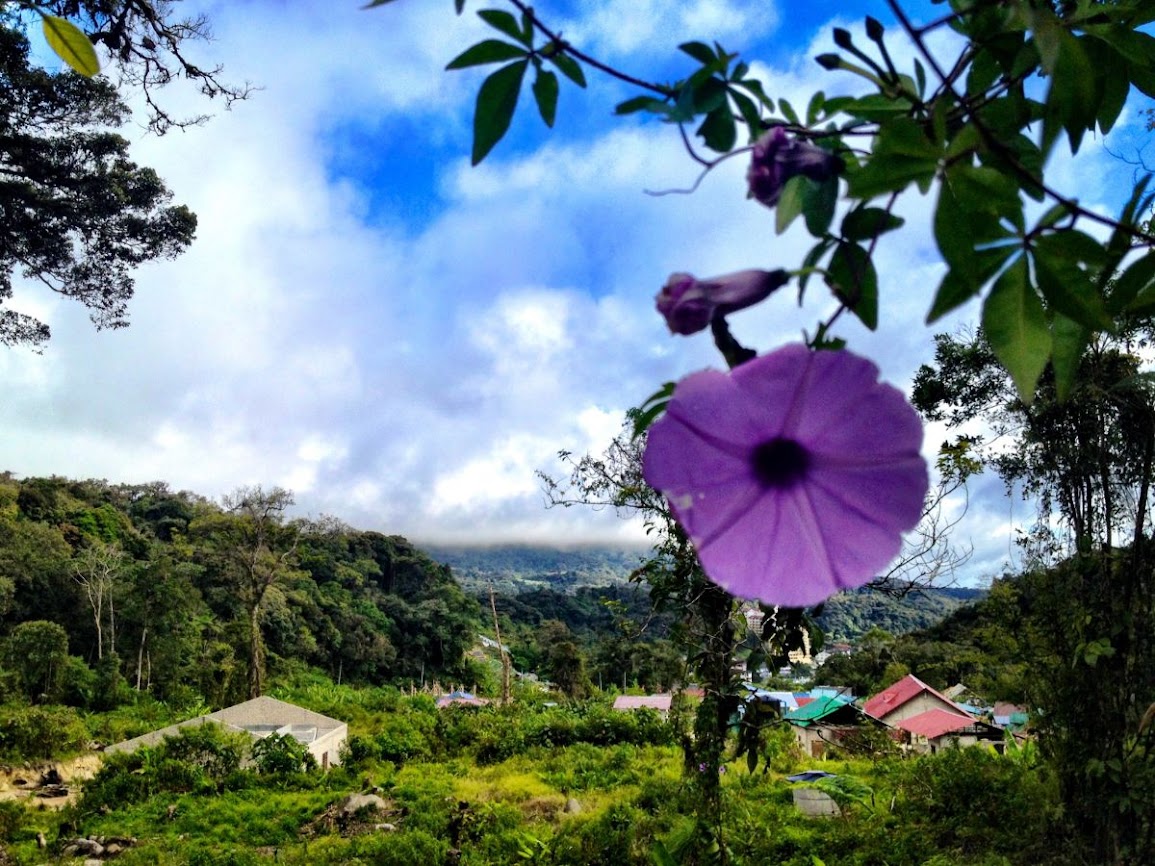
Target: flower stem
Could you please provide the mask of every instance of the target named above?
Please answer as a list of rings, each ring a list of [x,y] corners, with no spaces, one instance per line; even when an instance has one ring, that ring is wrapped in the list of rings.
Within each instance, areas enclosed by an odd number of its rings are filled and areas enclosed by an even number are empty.
[[[756,357],[756,352],[741,345],[732,335],[724,317],[718,316],[711,321],[711,330],[717,347],[722,354],[731,369]]]

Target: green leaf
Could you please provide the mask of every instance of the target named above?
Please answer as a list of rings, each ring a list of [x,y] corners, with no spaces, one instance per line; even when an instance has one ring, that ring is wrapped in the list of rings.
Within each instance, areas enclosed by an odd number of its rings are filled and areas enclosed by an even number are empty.
[[[1052,236],[1053,242],[1044,246],[1042,238],[1032,248],[1035,275],[1039,288],[1049,304],[1054,310],[1093,330],[1114,330],[1114,322],[1088,273],[1080,268],[1071,260],[1063,257],[1056,249],[1067,233]]]
[[[802,125],[800,118],[789,102],[783,98],[779,100],[779,109],[783,116],[793,125],[798,126]]]
[[[480,10],[477,14],[491,26],[528,47],[532,46],[532,38],[526,34],[514,15],[506,11],[492,9]]]
[[[806,287],[818,263],[834,243],[824,238],[810,250],[803,261],[799,278],[799,304],[801,304]]]
[[[811,98],[807,108],[807,124],[812,125],[816,123],[822,115],[825,105],[825,94],[821,91],[817,91]]]
[[[1053,346],[1051,362],[1055,377],[1056,395],[1059,402],[1064,402],[1070,394],[1085,349],[1089,341],[1091,332],[1076,322],[1060,314],[1055,314],[1052,324]]]
[[[630,412],[633,423],[632,438],[636,439],[646,431],[653,422],[666,408],[672,396],[676,386],[675,382],[665,382],[661,388],[649,396],[638,409]]]
[[[826,281],[838,299],[859,318],[868,329],[875,330],[878,322],[878,292],[877,275],[870,257],[862,247],[855,244],[840,243],[831,259],[827,272]]]
[[[906,98],[892,98],[877,93],[854,99],[848,104],[840,106],[841,110],[857,118],[870,121],[884,122],[893,120],[898,116],[909,114],[913,107],[912,103]]]
[[[726,101],[708,113],[696,132],[702,137],[706,146],[719,153],[727,153],[734,147],[737,137],[735,120],[732,110]]]
[[[525,59],[501,68],[486,78],[478,92],[474,121],[474,134],[472,154],[472,165],[478,165],[505,134],[509,127],[516,108],[523,78],[529,61]]]
[[[1023,226],[1022,204],[1017,183],[993,168],[959,165],[949,169],[948,178],[958,204],[970,214],[984,214],[1009,220],[1022,230]]]
[[[718,59],[713,49],[704,43],[696,41],[690,41],[677,46],[680,50],[704,65],[713,65]]]
[[[694,114],[711,112],[727,103],[728,90],[725,82],[715,77],[708,77],[686,86],[685,92],[690,94],[690,111]]]
[[[1095,123],[1097,104],[1095,97],[1095,86],[1096,74],[1079,40],[1063,31],[1059,39],[1059,51],[1051,76],[1051,84],[1047,95],[1041,147],[1044,153],[1048,153],[1060,127],[1066,130],[1072,152],[1078,152],[1083,134]]]
[[[640,111],[646,110],[657,113],[665,113],[669,106],[661,100],[653,97],[643,95],[629,99],[617,105],[614,110],[614,113],[620,115],[626,115]]]
[[[894,215],[882,208],[859,207],[847,214],[841,224],[841,236],[847,240],[854,241],[869,240],[900,227],[904,224],[903,218]]]
[[[959,164],[950,169],[940,186],[940,194],[934,217],[934,234],[941,253],[952,270],[957,270],[959,277],[973,283],[979,283],[976,249],[1008,240],[1015,236],[999,224],[1000,217],[1012,219],[1018,227],[1022,220],[1021,203],[1017,196],[1017,187],[996,170]]]
[[[1052,338],[1043,306],[1029,280],[1028,264],[1025,255],[1021,255],[997,279],[983,306],[982,326],[993,352],[1011,376],[1021,400],[1029,404],[1033,399],[1037,382],[1051,355]]]
[[[585,88],[587,83],[584,73],[579,63],[563,51],[548,56],[547,59],[555,65],[567,78],[580,87]]]
[[[521,47],[497,40],[491,39],[478,43],[467,49],[447,65],[446,70],[453,70],[525,57],[528,53]]]
[[[910,183],[934,179],[938,165],[937,160],[932,160],[898,155],[882,154],[872,154],[864,166],[847,174],[848,193],[852,198],[869,199],[880,195],[905,189]]]
[[[556,110],[559,92],[559,83],[556,75],[551,70],[539,70],[532,86],[533,92],[542,118],[546,125],[552,128],[556,117]]]
[[[803,212],[804,202],[804,186],[807,179],[800,175],[792,178],[784,185],[776,207],[776,234],[782,234],[794,220],[798,216]]]
[[[814,238],[821,238],[827,233],[834,217],[839,189],[838,179],[832,176],[824,181],[819,182],[806,178],[803,185],[802,206],[807,229]]]
[[[87,35],[71,22],[64,18],[48,14],[42,14],[42,27],[44,36],[53,52],[72,69],[83,76],[91,78],[100,72],[99,62],[94,48]]]
[[[1097,107],[1095,114],[1100,130],[1105,134],[1110,131],[1123,108],[1130,89],[1127,60],[1108,43],[1093,39],[1089,39],[1084,42],[1084,48],[1093,67],[1097,70],[1095,103]]]
[[[1155,310],[1155,252],[1150,252],[1130,265],[1114,282],[1108,299],[1109,307],[1114,312],[1124,309],[1131,313],[1142,315],[1148,315]]]
[[[1016,246],[1006,246],[976,250],[969,268],[965,272],[959,269],[952,269],[948,271],[940,285],[926,320],[927,324],[931,324],[979,294],[984,286],[1016,251]]]
[[[731,88],[728,93],[738,108],[743,120],[747,126],[749,141],[754,142],[761,133],[761,116],[757,105],[754,100],[735,89]]]

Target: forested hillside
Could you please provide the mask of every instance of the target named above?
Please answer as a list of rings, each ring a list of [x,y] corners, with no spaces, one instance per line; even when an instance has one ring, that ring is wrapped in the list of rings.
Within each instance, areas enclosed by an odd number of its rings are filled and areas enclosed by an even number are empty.
[[[1030,573],[998,579],[974,602],[958,605],[952,612],[927,627],[902,634],[873,627],[858,640],[856,653],[831,657],[817,672],[821,680],[851,686],[858,695],[872,694],[910,672],[939,689],[961,683],[988,701],[1002,700],[1037,705],[1041,698],[1038,673],[1054,663],[1046,647],[1029,639],[1047,615],[1036,600],[1041,595],[1054,594],[1052,579],[1045,573]]]
[[[335,680],[366,684],[453,681],[485,684],[490,678],[482,661],[464,656],[480,631],[492,631],[487,591],[494,584],[503,633],[518,669],[543,674],[578,695],[598,684],[668,689],[683,675],[673,612],[653,612],[647,590],[627,581],[644,553],[628,548],[434,547],[428,555],[403,538],[352,529],[334,518],[290,519],[291,494],[282,490],[241,489],[221,503],[159,483],[129,485],[50,478],[19,478],[0,476],[0,635],[6,648],[0,663],[9,691],[35,701],[61,701],[77,706],[115,706],[131,688],[180,704],[202,700],[216,707],[261,692],[268,677],[305,666],[321,670]],[[821,621],[829,639],[854,641],[872,627],[898,634],[931,624],[962,603],[958,593],[936,591],[899,601],[860,591],[831,599]]]
[[[840,593],[830,598],[824,605],[821,613],[816,619],[825,634],[827,642],[842,641],[855,643],[872,628],[878,628],[897,635],[928,628],[960,609],[973,603],[983,597],[984,591],[977,588],[948,587],[923,589],[900,598],[870,589],[856,589]]]
[[[477,630],[478,604],[456,584],[451,573],[401,537],[355,530],[334,519],[288,519],[291,495],[282,490],[241,489],[220,504],[161,483],[125,485],[51,478],[18,479],[0,475],[0,637],[6,638],[3,665],[6,689],[32,699],[85,705],[113,702],[124,688],[146,689],[165,700],[204,700],[217,706],[261,691],[266,674],[305,664],[323,670],[335,679],[363,683],[400,682],[465,675],[463,657]]]

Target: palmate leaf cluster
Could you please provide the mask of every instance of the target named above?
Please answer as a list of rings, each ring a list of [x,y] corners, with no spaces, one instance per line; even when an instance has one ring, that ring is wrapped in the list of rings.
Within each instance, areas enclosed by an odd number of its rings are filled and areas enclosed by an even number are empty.
[[[1059,142],[1076,154],[1089,134],[1108,134],[1133,93],[1155,98],[1155,38],[1145,31],[1155,12],[1141,0],[1114,3],[957,0],[940,4],[943,15],[928,24],[915,24],[897,0],[885,4],[915,55],[908,68],[898,68],[889,45],[897,41],[875,17],[865,19],[865,43],[838,27],[833,36],[840,51],[815,58],[831,75],[831,89],[865,79],[872,92],[854,96],[815,92],[804,112],[771,94],[772,84],[752,78],[749,64],[717,43],[687,42],[676,47],[698,65],[674,83],[652,82],[604,65],[561,37],[521,0],[509,0],[521,18],[498,8],[477,13],[505,39],[487,39],[462,53],[449,68],[512,61],[484,79],[475,112],[473,162],[483,160],[509,128],[526,68],[547,61],[583,87],[582,68],[598,70],[644,92],[616,105],[619,116],[643,112],[680,127],[689,152],[706,170],[749,147],[765,130],[779,126],[838,154],[844,165],[843,177],[819,181],[800,176],[788,181],[776,206],[775,230],[782,232],[800,215],[816,242],[797,272],[800,296],[818,274],[834,296],[870,330],[879,326],[881,289],[873,255],[886,234],[902,234],[903,222],[893,211],[899,198],[912,193],[934,196],[933,235],[947,272],[926,305],[929,324],[977,297],[983,297],[982,321],[992,347],[1026,401],[1047,364],[1053,362],[1059,396],[1068,393],[1081,352],[1095,332],[1114,331],[1118,319],[1155,309],[1155,253],[1133,256],[1155,240],[1146,226],[1152,198],[1142,178],[1117,216],[1103,217],[1053,185],[1045,171]],[[551,126],[556,106],[556,75],[540,71],[534,91],[543,116]],[[929,40],[948,27],[964,40],[961,51],[932,50]],[[824,344],[831,321],[821,323],[810,342]],[[1110,229],[1105,243],[1095,237],[1096,226]],[[711,154],[698,154],[691,135]]]

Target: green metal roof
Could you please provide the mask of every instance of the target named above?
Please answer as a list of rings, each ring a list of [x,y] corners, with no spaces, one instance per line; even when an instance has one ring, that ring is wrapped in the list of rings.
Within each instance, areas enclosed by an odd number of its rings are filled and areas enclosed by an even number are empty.
[[[814,700],[787,713],[784,717],[786,721],[804,726],[817,722],[850,705],[843,699],[832,697],[822,697]]]

